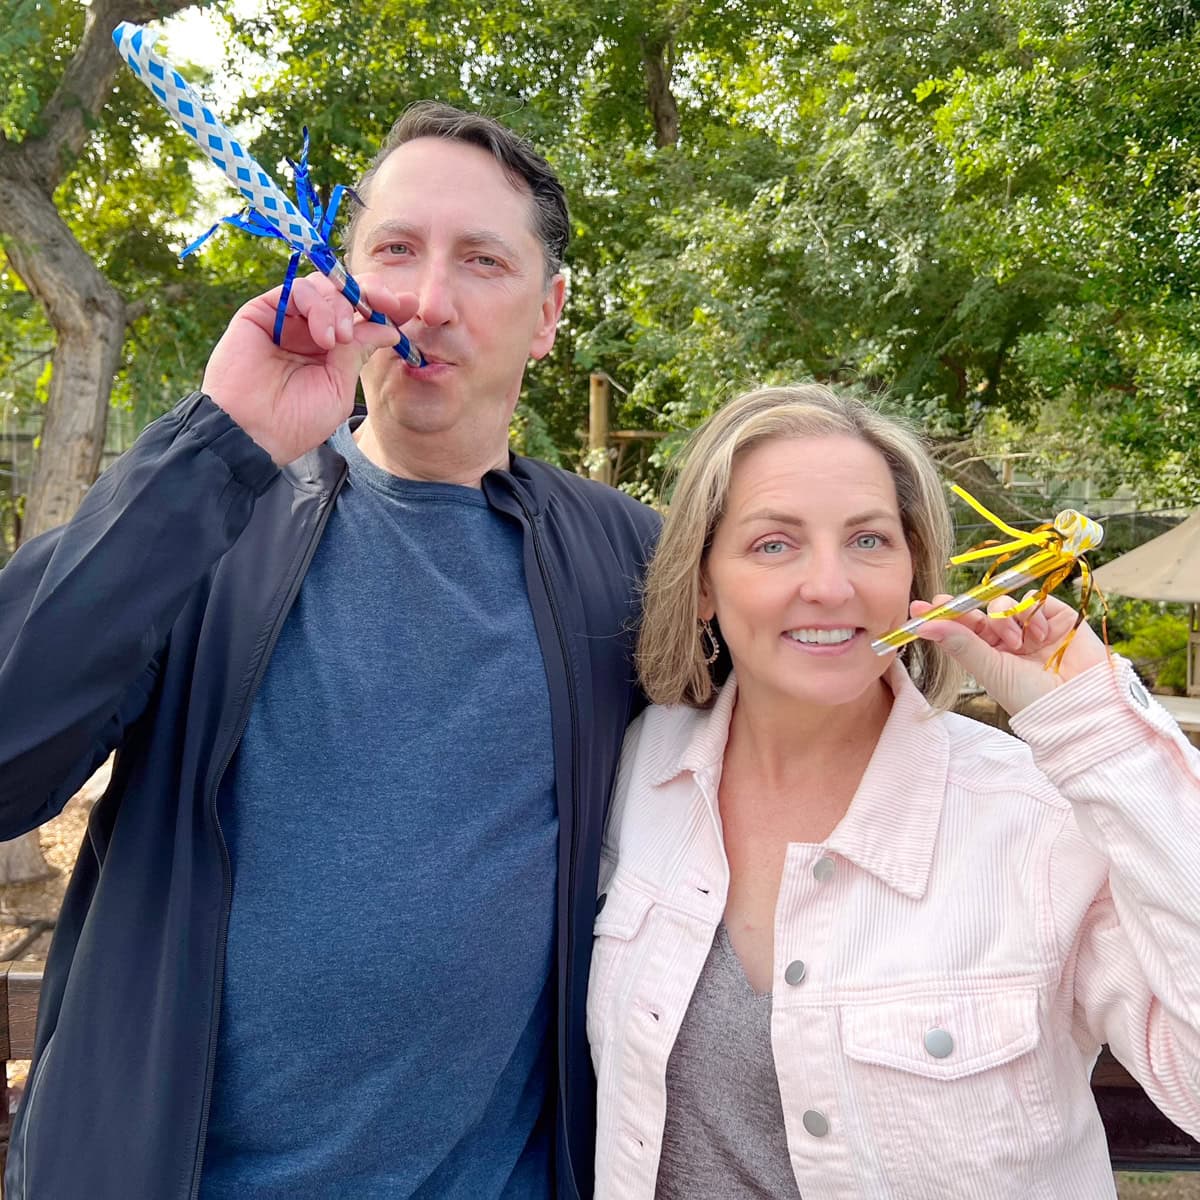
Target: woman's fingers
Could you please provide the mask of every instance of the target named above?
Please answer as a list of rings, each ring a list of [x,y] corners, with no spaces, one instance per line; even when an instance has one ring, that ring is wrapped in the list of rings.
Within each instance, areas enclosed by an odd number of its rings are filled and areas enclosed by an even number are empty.
[[[1010,652],[1019,652],[1023,644],[1025,630],[1022,620],[1023,613],[1010,611],[1017,608],[1018,602],[1013,596],[1002,595],[992,599],[986,607],[986,627],[982,635],[990,644]]]
[[[1003,613],[1017,602],[1012,597],[1002,596],[994,599],[986,609],[975,609],[947,619],[962,628],[966,629],[990,646],[1002,646],[1007,649],[1020,644],[1019,617],[1004,617]],[[913,601],[910,606],[911,616],[921,616],[952,598],[948,593],[932,596],[932,602]]]

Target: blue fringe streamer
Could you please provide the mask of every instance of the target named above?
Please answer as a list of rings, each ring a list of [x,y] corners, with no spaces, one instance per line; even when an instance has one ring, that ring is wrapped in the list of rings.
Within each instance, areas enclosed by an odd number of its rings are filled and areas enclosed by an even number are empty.
[[[309,130],[304,126],[302,149],[298,161],[286,159],[293,172],[296,205],[323,240],[323,245],[309,255],[315,259],[327,252],[331,262],[337,256],[330,240],[342,200],[347,194],[357,203],[362,203],[353,189],[345,185],[338,185],[332,189],[328,206],[322,205],[320,195],[311,180],[308,161],[310,142]],[[254,236],[275,238],[285,241],[293,250],[285,275],[273,332],[273,341],[279,345],[292,289],[304,251],[255,209],[248,207],[238,213],[222,218],[181,252],[180,258],[184,259],[198,250],[224,225],[231,225]]]

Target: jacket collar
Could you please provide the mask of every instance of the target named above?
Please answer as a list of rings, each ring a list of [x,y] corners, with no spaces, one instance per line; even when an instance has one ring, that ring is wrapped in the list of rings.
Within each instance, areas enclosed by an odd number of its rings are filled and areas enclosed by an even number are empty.
[[[285,466],[282,471],[294,488],[306,491],[325,492],[338,489],[345,478],[348,470],[346,461],[327,440]],[[350,426],[353,431],[365,416],[365,411],[356,409],[349,419]]]
[[[525,509],[531,516],[540,516],[544,498],[546,472],[555,470],[538,461],[509,451],[509,469],[495,469],[485,474],[482,485],[485,494],[494,506],[499,506],[494,487],[498,483],[520,495]]]
[[[893,707],[848,811],[826,840],[824,846],[852,861],[904,895],[918,900],[926,891],[935,848],[949,765],[949,738],[944,722],[933,717],[928,704],[897,660],[883,677],[894,693]],[[731,675],[709,710],[692,710],[689,721],[651,748],[650,784],[659,787],[684,772],[713,779],[715,792],[736,700],[736,678]]]
[[[498,468],[488,472],[483,478],[482,491],[494,507],[505,489],[519,491],[529,515],[540,515],[545,488],[539,485],[545,474],[545,465],[510,451],[508,469]],[[337,488],[345,477],[346,465],[344,458],[326,441],[284,467],[283,472],[294,487],[302,490],[322,492]],[[349,419],[351,431],[358,427],[366,415],[365,409],[356,409]],[[501,490],[497,493],[496,484],[500,484]]]

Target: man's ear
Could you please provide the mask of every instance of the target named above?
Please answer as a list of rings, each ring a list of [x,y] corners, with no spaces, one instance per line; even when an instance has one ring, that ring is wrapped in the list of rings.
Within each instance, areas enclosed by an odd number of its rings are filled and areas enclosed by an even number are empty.
[[[539,360],[546,356],[553,347],[555,341],[557,326],[565,301],[565,277],[557,272],[548,285],[542,302],[539,321],[534,331],[530,349],[530,357]]]

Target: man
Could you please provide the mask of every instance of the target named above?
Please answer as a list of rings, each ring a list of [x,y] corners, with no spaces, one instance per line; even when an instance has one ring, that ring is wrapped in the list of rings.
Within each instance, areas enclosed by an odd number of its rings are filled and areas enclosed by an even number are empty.
[[[113,747],[113,783],[94,811],[46,967],[35,1062],[13,1136],[5,1189],[10,1200],[377,1200],[407,1197],[574,1197],[591,1193],[593,1101],[584,1016],[599,837],[624,727],[637,705],[629,650],[639,576],[658,523],[650,511],[605,487],[508,453],[507,430],[527,360],[550,352],[564,295],[561,261],[569,230],[563,190],[544,161],[496,121],[424,104],[400,119],[363,184],[364,205],[348,235],[348,262],[373,307],[401,326],[430,364],[412,369],[390,347],[396,334],[360,318],[321,275],[297,280],[280,347],[271,338],[277,292],[247,303],[217,344],[198,392],[157,421],[92,490],[69,525],[21,547],[0,578],[0,834],[11,838],[51,817]],[[346,424],[359,371],[369,415]]]

